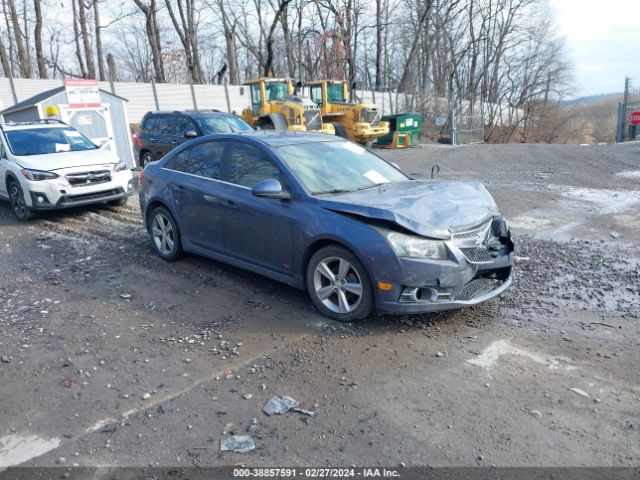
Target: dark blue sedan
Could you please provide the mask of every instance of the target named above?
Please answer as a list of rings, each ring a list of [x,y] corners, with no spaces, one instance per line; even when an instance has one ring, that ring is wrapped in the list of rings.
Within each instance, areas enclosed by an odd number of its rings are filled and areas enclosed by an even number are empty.
[[[393,313],[417,313],[459,308],[481,302],[501,293],[512,283],[513,245],[507,223],[499,213],[493,198],[480,183],[472,183],[411,179],[394,166],[358,145],[330,135],[284,132],[255,132],[208,136],[189,141],[158,162],[148,165],[140,175],[140,206],[154,249],[167,261],[176,260],[185,250],[237,266],[308,291],[315,306],[326,316],[343,321],[362,319],[376,310]]]

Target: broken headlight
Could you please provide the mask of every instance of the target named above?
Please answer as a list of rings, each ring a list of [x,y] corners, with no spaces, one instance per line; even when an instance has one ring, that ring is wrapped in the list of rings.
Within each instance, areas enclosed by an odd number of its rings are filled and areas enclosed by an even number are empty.
[[[375,229],[384,236],[397,255],[401,257],[418,258],[424,258],[440,260],[447,260],[447,252],[444,242],[437,240],[426,239],[426,238],[402,233],[382,228]]]

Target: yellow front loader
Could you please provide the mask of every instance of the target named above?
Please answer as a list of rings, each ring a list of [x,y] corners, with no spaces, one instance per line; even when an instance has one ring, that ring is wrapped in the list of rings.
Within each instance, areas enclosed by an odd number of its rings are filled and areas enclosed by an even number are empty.
[[[323,123],[321,112],[311,100],[302,96],[295,95],[291,78],[282,78],[262,77],[255,79],[249,80],[244,84],[250,88],[251,106],[243,110],[241,117],[249,124],[259,129],[266,130],[314,131],[334,135],[335,131],[332,125]]]
[[[380,121],[380,112],[375,104],[355,103],[349,103],[349,95],[346,81],[325,80],[309,81],[305,86],[305,92],[315,104],[320,107],[323,122],[334,125],[336,134],[365,145],[369,144],[376,139],[389,133],[389,123]]]

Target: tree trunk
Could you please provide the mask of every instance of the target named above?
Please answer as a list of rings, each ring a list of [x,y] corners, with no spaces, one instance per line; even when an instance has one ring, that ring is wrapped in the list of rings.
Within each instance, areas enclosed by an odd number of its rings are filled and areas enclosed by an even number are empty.
[[[23,78],[33,78],[33,73],[30,64],[26,45],[25,45],[23,33],[21,28],[14,0],[7,0],[9,8],[9,11],[14,32],[15,40],[18,53],[18,60],[20,72]]]
[[[266,39],[266,47],[267,55],[263,71],[264,76],[269,76],[272,72],[274,54],[273,49],[274,37],[276,28],[281,16],[286,9],[287,5],[293,0],[279,0],[278,7],[271,25]]]
[[[78,65],[80,68],[81,75],[83,78],[87,78],[87,73],[81,50],[80,43],[80,36],[78,26],[78,17],[77,13],[76,0],[72,0],[73,26],[74,35],[75,51],[76,57],[78,61]]]
[[[382,56],[383,42],[382,11],[382,0],[376,0],[376,46],[375,69],[375,85],[374,90],[381,91],[382,84],[381,80],[382,74]]]
[[[138,8],[145,16],[145,28],[148,42],[150,46],[151,50],[155,76],[155,81],[162,84],[165,80],[164,65],[162,57],[160,35],[157,24],[156,15],[156,7],[155,0],[151,0],[149,5],[144,4],[141,0],[134,0],[134,2]]]
[[[96,75],[94,59],[89,37],[86,14],[86,7],[83,0],[78,0],[78,17],[84,51],[86,60],[87,74],[89,78],[96,78]]]
[[[42,42],[42,19],[41,0],[34,0],[35,26],[34,33],[34,37],[36,53],[36,58],[38,69],[39,78],[43,79],[47,79],[47,73]]]
[[[110,53],[108,54],[107,55],[107,63],[109,80],[114,82],[118,81],[117,72],[114,56]]]
[[[100,18],[99,13],[99,0],[93,0],[94,18],[95,37],[98,66],[99,77],[101,81],[106,81],[104,59],[101,34]]]
[[[5,78],[10,78],[14,75],[12,75],[11,67],[8,55],[3,42],[0,42],[0,62],[2,65]]]

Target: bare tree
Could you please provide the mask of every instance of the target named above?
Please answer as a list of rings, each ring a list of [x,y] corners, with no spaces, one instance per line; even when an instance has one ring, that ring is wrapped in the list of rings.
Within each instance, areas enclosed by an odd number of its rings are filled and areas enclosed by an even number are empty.
[[[47,73],[46,64],[43,51],[42,36],[42,28],[43,24],[42,17],[41,0],[34,0],[34,13],[35,19],[34,38],[39,79],[47,79]]]
[[[145,16],[145,26],[148,44],[149,44],[153,60],[155,76],[155,81],[161,83],[165,81],[165,75],[162,54],[162,50],[160,38],[160,33],[158,28],[156,8],[156,4],[155,0],[150,0],[148,4],[143,3],[143,0],[134,0],[134,2],[138,8]]]
[[[10,18],[13,29],[14,36],[18,57],[18,62],[20,73],[23,78],[32,78],[33,74],[30,63],[27,46],[25,39],[25,34],[20,24],[18,14],[14,0],[5,0],[8,5]]]
[[[198,22],[196,16],[197,0],[174,0],[176,1],[180,22],[176,16],[170,0],[164,0],[172,23],[184,49],[188,68],[194,83],[205,83],[205,79],[203,74],[198,47]]]

